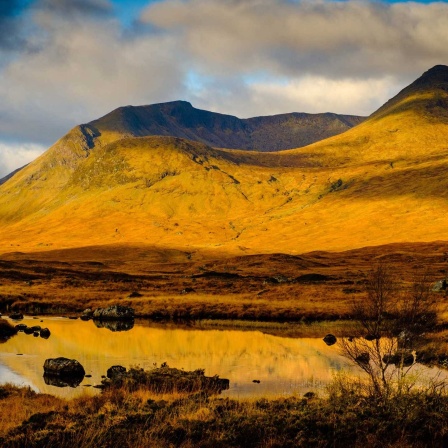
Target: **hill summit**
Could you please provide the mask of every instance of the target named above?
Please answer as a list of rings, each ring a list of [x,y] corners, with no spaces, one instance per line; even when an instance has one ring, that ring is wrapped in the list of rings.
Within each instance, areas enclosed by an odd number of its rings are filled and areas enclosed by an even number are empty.
[[[242,119],[232,116],[194,108],[188,101],[174,101],[144,106],[132,106],[120,107],[101,118],[84,125],[90,128],[95,136],[102,136],[103,140],[109,141],[125,136],[139,137],[155,135],[179,137],[204,143],[210,146],[235,149],[266,151],[275,151],[299,147],[341,133],[362,122],[364,117],[326,113],[317,114],[293,113]]]

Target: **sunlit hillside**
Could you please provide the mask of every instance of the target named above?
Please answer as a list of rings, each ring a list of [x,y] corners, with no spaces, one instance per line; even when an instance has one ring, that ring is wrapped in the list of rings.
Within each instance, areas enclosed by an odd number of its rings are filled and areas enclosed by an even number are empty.
[[[426,73],[361,124],[343,134],[303,148],[273,153],[263,153],[215,149],[203,144],[171,137],[127,137],[98,140],[86,127],[75,128],[39,158],[0,187],[0,251],[24,251],[116,243],[136,243],[193,250],[200,249],[218,250],[227,253],[285,252],[298,253],[314,250],[339,250],[394,242],[447,240],[446,224],[448,181],[447,173],[448,149],[448,67],[437,66]]]

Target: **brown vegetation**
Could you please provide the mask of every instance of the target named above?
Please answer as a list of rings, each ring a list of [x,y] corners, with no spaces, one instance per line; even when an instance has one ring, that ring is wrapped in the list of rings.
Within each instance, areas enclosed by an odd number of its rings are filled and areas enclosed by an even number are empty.
[[[401,291],[411,291],[415,277],[427,272],[430,283],[445,277],[447,243],[422,243],[418,244],[399,244],[361,249],[339,253],[317,252],[296,256],[281,254],[253,255],[234,257],[204,252],[163,251],[148,247],[126,246],[110,246],[88,247],[74,250],[2,254],[0,261],[0,311],[5,313],[14,310],[34,314],[53,314],[62,315],[80,312],[86,308],[103,307],[117,303],[134,307],[137,316],[173,320],[224,319],[275,321],[305,321],[345,319],[352,317],[352,304],[363,300],[366,281],[373,262],[387,262],[397,274],[396,287]],[[437,294],[437,306],[443,320],[445,297],[443,292]]]

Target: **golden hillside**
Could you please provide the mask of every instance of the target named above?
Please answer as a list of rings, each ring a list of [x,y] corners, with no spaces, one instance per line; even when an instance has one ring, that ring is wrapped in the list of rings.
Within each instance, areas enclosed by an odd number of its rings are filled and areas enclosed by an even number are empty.
[[[448,240],[446,222],[448,186],[447,170],[448,146],[448,67],[438,66],[430,70],[361,124],[342,134],[303,148],[273,153],[263,153],[214,149],[203,144],[172,137],[156,137],[96,136],[85,125],[75,128],[40,157],[0,187],[0,251],[6,252],[120,243],[129,243],[190,250],[203,249],[225,253],[249,253],[272,252],[302,253],[313,250],[339,250],[395,242]]]

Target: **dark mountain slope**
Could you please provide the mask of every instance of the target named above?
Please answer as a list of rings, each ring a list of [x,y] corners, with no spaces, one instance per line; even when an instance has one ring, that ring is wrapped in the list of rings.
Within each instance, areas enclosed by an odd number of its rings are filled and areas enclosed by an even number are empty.
[[[276,151],[304,146],[331,136],[339,134],[362,122],[365,118],[351,115],[339,115],[331,113],[315,114],[293,113],[244,119],[194,108],[190,103],[183,101],[175,101],[145,106],[128,106],[119,108],[99,119],[91,122],[87,126],[96,134],[109,133],[136,137],[156,135],[180,137],[201,142],[211,146],[233,149],[239,149],[265,151]]]

